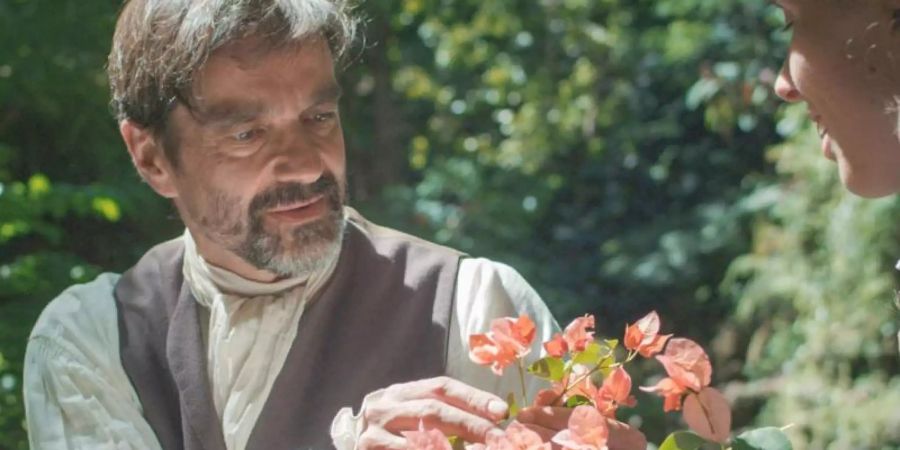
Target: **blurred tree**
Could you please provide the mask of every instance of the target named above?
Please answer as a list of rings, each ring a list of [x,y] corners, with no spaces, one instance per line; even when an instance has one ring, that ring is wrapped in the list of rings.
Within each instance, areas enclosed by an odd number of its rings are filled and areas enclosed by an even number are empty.
[[[178,231],[169,209],[140,184],[118,140],[116,128],[107,109],[108,94],[103,67],[118,1],[85,1],[14,0],[0,2],[0,79],[0,449],[27,449],[21,393],[21,372],[27,335],[44,305],[68,285],[93,279],[101,270],[120,271],[130,266],[149,244]]]
[[[900,365],[897,336],[900,313],[893,303],[895,281],[890,269],[900,254],[896,219],[900,214],[900,202],[895,198],[872,201],[850,196],[839,183],[835,167],[815,151],[819,138],[808,127],[791,142],[774,148],[770,153],[782,181],[761,186],[750,197],[758,207],[752,251],[732,262],[722,288],[739,301],[731,321],[746,334],[744,374],[753,381],[734,390],[765,402],[761,421],[779,424],[793,423],[791,430],[797,449],[900,449]],[[805,106],[799,105],[787,115],[805,113]]]

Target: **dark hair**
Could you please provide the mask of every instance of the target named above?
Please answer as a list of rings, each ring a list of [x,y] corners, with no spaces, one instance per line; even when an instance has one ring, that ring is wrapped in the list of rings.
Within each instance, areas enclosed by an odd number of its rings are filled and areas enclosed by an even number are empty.
[[[340,59],[352,44],[359,21],[352,14],[347,0],[127,0],[118,19],[108,60],[107,71],[112,95],[111,108],[117,120],[130,120],[169,141],[166,131],[166,119],[171,108],[180,101],[188,105],[193,77],[215,50],[227,44],[250,37],[261,38],[266,50],[319,38],[326,40],[336,60]],[[177,165],[175,146],[170,143],[163,146],[171,164]]]

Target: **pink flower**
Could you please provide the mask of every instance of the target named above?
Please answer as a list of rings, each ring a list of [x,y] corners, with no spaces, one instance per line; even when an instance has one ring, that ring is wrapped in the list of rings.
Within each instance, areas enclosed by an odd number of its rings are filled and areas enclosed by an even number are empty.
[[[643,356],[649,358],[662,350],[668,339],[673,335],[659,335],[660,321],[658,314],[654,310],[633,324],[626,327],[624,343],[626,348],[633,351],[637,351]]]
[[[574,320],[564,329],[563,337],[570,351],[577,352],[584,351],[588,344],[594,341],[593,331],[588,331],[593,329],[595,325],[595,318],[591,315],[585,315]]]
[[[657,393],[664,398],[664,412],[681,410],[682,396],[688,390],[683,386],[679,385],[676,381],[671,378],[663,378],[655,386],[649,387],[643,387],[638,388],[646,392]]]
[[[535,336],[536,330],[535,324],[524,314],[517,319],[509,318],[501,318],[492,320],[489,333],[471,335],[469,339],[470,350],[469,355],[471,360],[482,365],[490,365],[493,372],[498,375],[502,375],[503,369],[529,353],[531,344]]]
[[[607,443],[609,436],[609,430],[605,417],[592,406],[583,405],[575,408],[570,415],[567,428],[553,436],[552,442],[559,445],[565,449],[582,450],[608,450]]]
[[[595,318],[591,315],[587,315],[574,319],[566,328],[562,334],[558,333],[554,335],[552,339],[543,345],[548,355],[554,357],[562,357],[568,352],[579,352],[584,351],[589,344],[593,341],[594,336],[593,329],[595,325]]]
[[[568,346],[564,338],[560,333],[556,333],[551,340],[544,343],[543,346],[549,356],[557,358],[563,357],[568,351]]]
[[[611,418],[615,418],[615,412],[619,406],[627,406],[632,407],[636,405],[636,401],[634,397],[629,394],[632,388],[632,381],[630,376],[623,367],[619,366],[605,379],[602,385],[593,398],[594,403],[597,409],[605,416]]]
[[[425,430],[423,422],[419,421],[419,430],[415,431],[407,431],[401,432],[406,439],[406,450],[453,450],[448,440],[439,429]]]
[[[665,398],[664,411],[675,411],[681,408],[682,395],[689,391],[698,392],[710,384],[712,369],[708,356],[702,348],[692,340],[683,338],[672,338],[669,343],[664,354],[656,357],[664,366],[669,376],[661,380],[656,386],[639,388],[647,392],[656,392]]]
[[[505,431],[503,436],[492,435],[487,437],[485,450],[551,450],[551,444],[542,442],[540,435],[517,422],[513,422]]]
[[[547,406],[555,406],[559,404],[561,399],[560,395],[562,391],[560,390],[558,391],[554,389],[541,389],[536,395],[531,405],[538,407]]]
[[[590,376],[587,376],[590,370],[588,367],[581,365],[574,365],[571,372],[563,381],[563,385],[569,390],[563,399],[566,400],[572,396],[579,395],[591,399],[597,396],[598,389],[594,384]],[[555,384],[552,386],[562,392],[562,387]]]
[[[703,348],[690,339],[676,338],[670,341],[664,354],[656,357],[664,366],[669,376],[681,385],[694,391],[699,391],[710,384],[712,369],[709,359]]]
[[[562,404],[571,397],[578,395],[586,398],[590,400],[594,398],[598,395],[598,389],[587,374],[589,373],[589,368],[583,365],[574,365],[569,373],[560,381],[551,383],[551,388],[540,390],[533,401],[533,406],[557,406]]]

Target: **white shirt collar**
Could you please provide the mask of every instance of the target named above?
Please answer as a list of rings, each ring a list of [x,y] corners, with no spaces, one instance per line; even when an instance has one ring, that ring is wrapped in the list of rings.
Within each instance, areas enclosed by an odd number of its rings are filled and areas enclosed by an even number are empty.
[[[198,302],[208,307],[217,294],[227,294],[242,297],[256,297],[273,295],[291,289],[304,283],[308,280],[309,276],[305,275],[266,283],[247,279],[226,269],[207,263],[199,253],[190,232],[186,229],[183,236],[185,251],[183,273],[189,284],[194,295]]]

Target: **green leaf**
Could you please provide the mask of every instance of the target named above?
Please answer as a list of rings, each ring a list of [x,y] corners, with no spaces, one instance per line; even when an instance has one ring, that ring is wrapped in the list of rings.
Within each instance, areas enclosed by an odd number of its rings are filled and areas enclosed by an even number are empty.
[[[572,364],[580,364],[595,367],[607,353],[609,349],[605,349],[607,352],[603,352],[605,348],[596,342],[592,342],[586,347],[584,351],[575,354],[572,360]]]
[[[591,400],[584,396],[580,395],[575,395],[567,399],[566,403],[566,407],[571,408],[575,408],[576,406],[587,405],[592,405]]]
[[[659,450],[696,450],[701,448],[707,441],[692,432],[686,431],[680,431],[671,434],[665,439],[659,448]]]
[[[452,435],[448,436],[448,440],[451,445],[452,450],[465,450],[465,441],[459,436]]]
[[[775,427],[766,427],[747,431],[736,437],[733,443],[733,450],[793,450],[792,445],[786,434],[780,429]]]
[[[50,192],[51,188],[51,184],[49,179],[44,175],[39,173],[31,176],[28,181],[28,188],[30,195],[34,198],[42,196]]]
[[[604,341],[605,346],[611,351],[618,347],[619,341],[618,339],[608,339]]]
[[[550,357],[545,357],[528,366],[528,372],[538,377],[552,381],[561,381],[564,375],[564,363],[560,358]]]
[[[117,222],[121,217],[121,212],[118,203],[113,199],[106,197],[97,197],[93,199],[92,204],[93,209],[103,217],[111,222]]]
[[[514,393],[511,392],[507,395],[508,413],[509,418],[515,418],[517,415],[520,409],[518,404]]]

